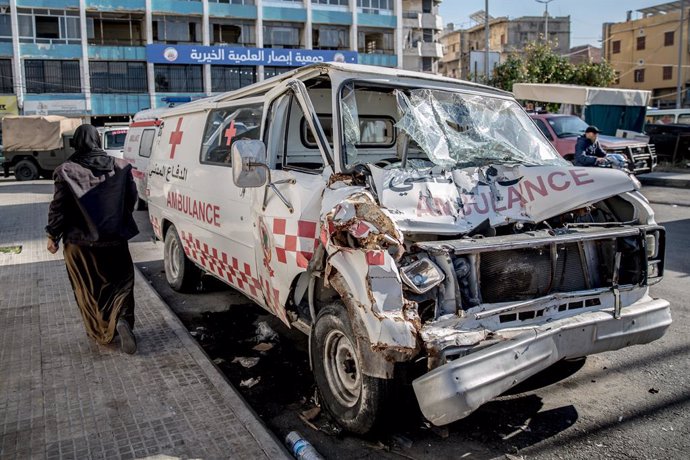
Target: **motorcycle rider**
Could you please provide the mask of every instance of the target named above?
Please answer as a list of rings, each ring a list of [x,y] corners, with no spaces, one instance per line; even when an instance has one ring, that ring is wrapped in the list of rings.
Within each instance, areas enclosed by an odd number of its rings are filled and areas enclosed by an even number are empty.
[[[598,140],[598,134],[600,132],[596,126],[588,126],[586,129],[584,134],[578,137],[575,150],[574,166],[598,166],[606,163],[606,153],[601,146]]]

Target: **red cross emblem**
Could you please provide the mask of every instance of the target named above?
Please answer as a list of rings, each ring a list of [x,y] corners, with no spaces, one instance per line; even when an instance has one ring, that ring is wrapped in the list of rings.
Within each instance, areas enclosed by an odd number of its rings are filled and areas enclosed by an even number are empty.
[[[232,120],[229,127],[226,129],[224,133],[226,138],[226,146],[229,146],[236,133],[236,129],[235,127],[234,120]]]
[[[183,131],[180,130],[183,119],[184,118],[180,117],[177,122],[176,129],[175,131],[171,132],[169,142],[172,146],[170,154],[170,159],[174,159],[175,152],[177,145],[181,144],[182,141]]]

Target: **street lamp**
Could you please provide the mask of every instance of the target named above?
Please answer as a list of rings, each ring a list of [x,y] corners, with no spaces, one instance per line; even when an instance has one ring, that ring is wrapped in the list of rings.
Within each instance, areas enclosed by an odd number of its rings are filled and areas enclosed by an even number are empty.
[[[548,16],[549,18],[548,11],[548,4],[554,0],[534,0],[545,5],[545,30],[544,39],[547,44],[549,40],[548,35]]]

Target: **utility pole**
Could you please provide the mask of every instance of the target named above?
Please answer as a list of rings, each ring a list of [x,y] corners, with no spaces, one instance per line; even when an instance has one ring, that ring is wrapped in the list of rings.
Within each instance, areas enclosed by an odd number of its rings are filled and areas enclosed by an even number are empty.
[[[676,108],[679,109],[682,107],[682,101],[683,97],[682,91],[683,64],[683,47],[684,49],[683,41],[684,19],[684,8],[685,4],[684,0],[680,0],[680,22],[679,31],[678,54],[677,80],[676,91]]]
[[[548,20],[549,16],[548,9],[548,5],[552,0],[534,0],[545,5],[545,28],[544,39],[545,43],[549,43],[548,26]]]
[[[489,79],[489,66],[490,44],[489,16],[489,0],[485,0],[485,45],[484,68],[484,73],[485,83],[487,83]]]

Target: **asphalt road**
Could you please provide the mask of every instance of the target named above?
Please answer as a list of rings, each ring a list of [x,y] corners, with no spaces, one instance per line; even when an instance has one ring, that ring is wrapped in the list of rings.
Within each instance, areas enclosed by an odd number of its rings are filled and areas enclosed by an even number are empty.
[[[131,244],[136,263],[155,288],[182,319],[207,352],[269,427],[282,439],[291,430],[299,430],[326,458],[467,458],[474,459],[516,457],[540,459],[553,458],[687,458],[690,445],[690,298],[688,294],[690,271],[690,190],[646,187],[643,191],[653,203],[658,219],[667,229],[666,275],[663,281],[650,289],[653,296],[666,298],[672,303],[674,323],[664,337],[654,343],[588,357],[586,362],[560,366],[541,375],[516,390],[485,405],[469,417],[439,430],[430,428],[420,415],[413,399],[401,399],[389,433],[365,438],[339,433],[324,415],[317,416],[307,424],[299,416],[313,407],[314,383],[307,364],[306,340],[297,333],[288,330],[242,295],[211,280],[206,281],[202,292],[184,295],[172,291],[165,281],[162,262],[162,244],[151,242],[152,234],[145,211],[136,213],[142,232]],[[256,324],[266,321],[278,334],[271,350],[256,352]],[[259,357],[259,363],[249,369],[234,361],[236,357]],[[259,382],[249,388],[240,384],[257,378]]]

